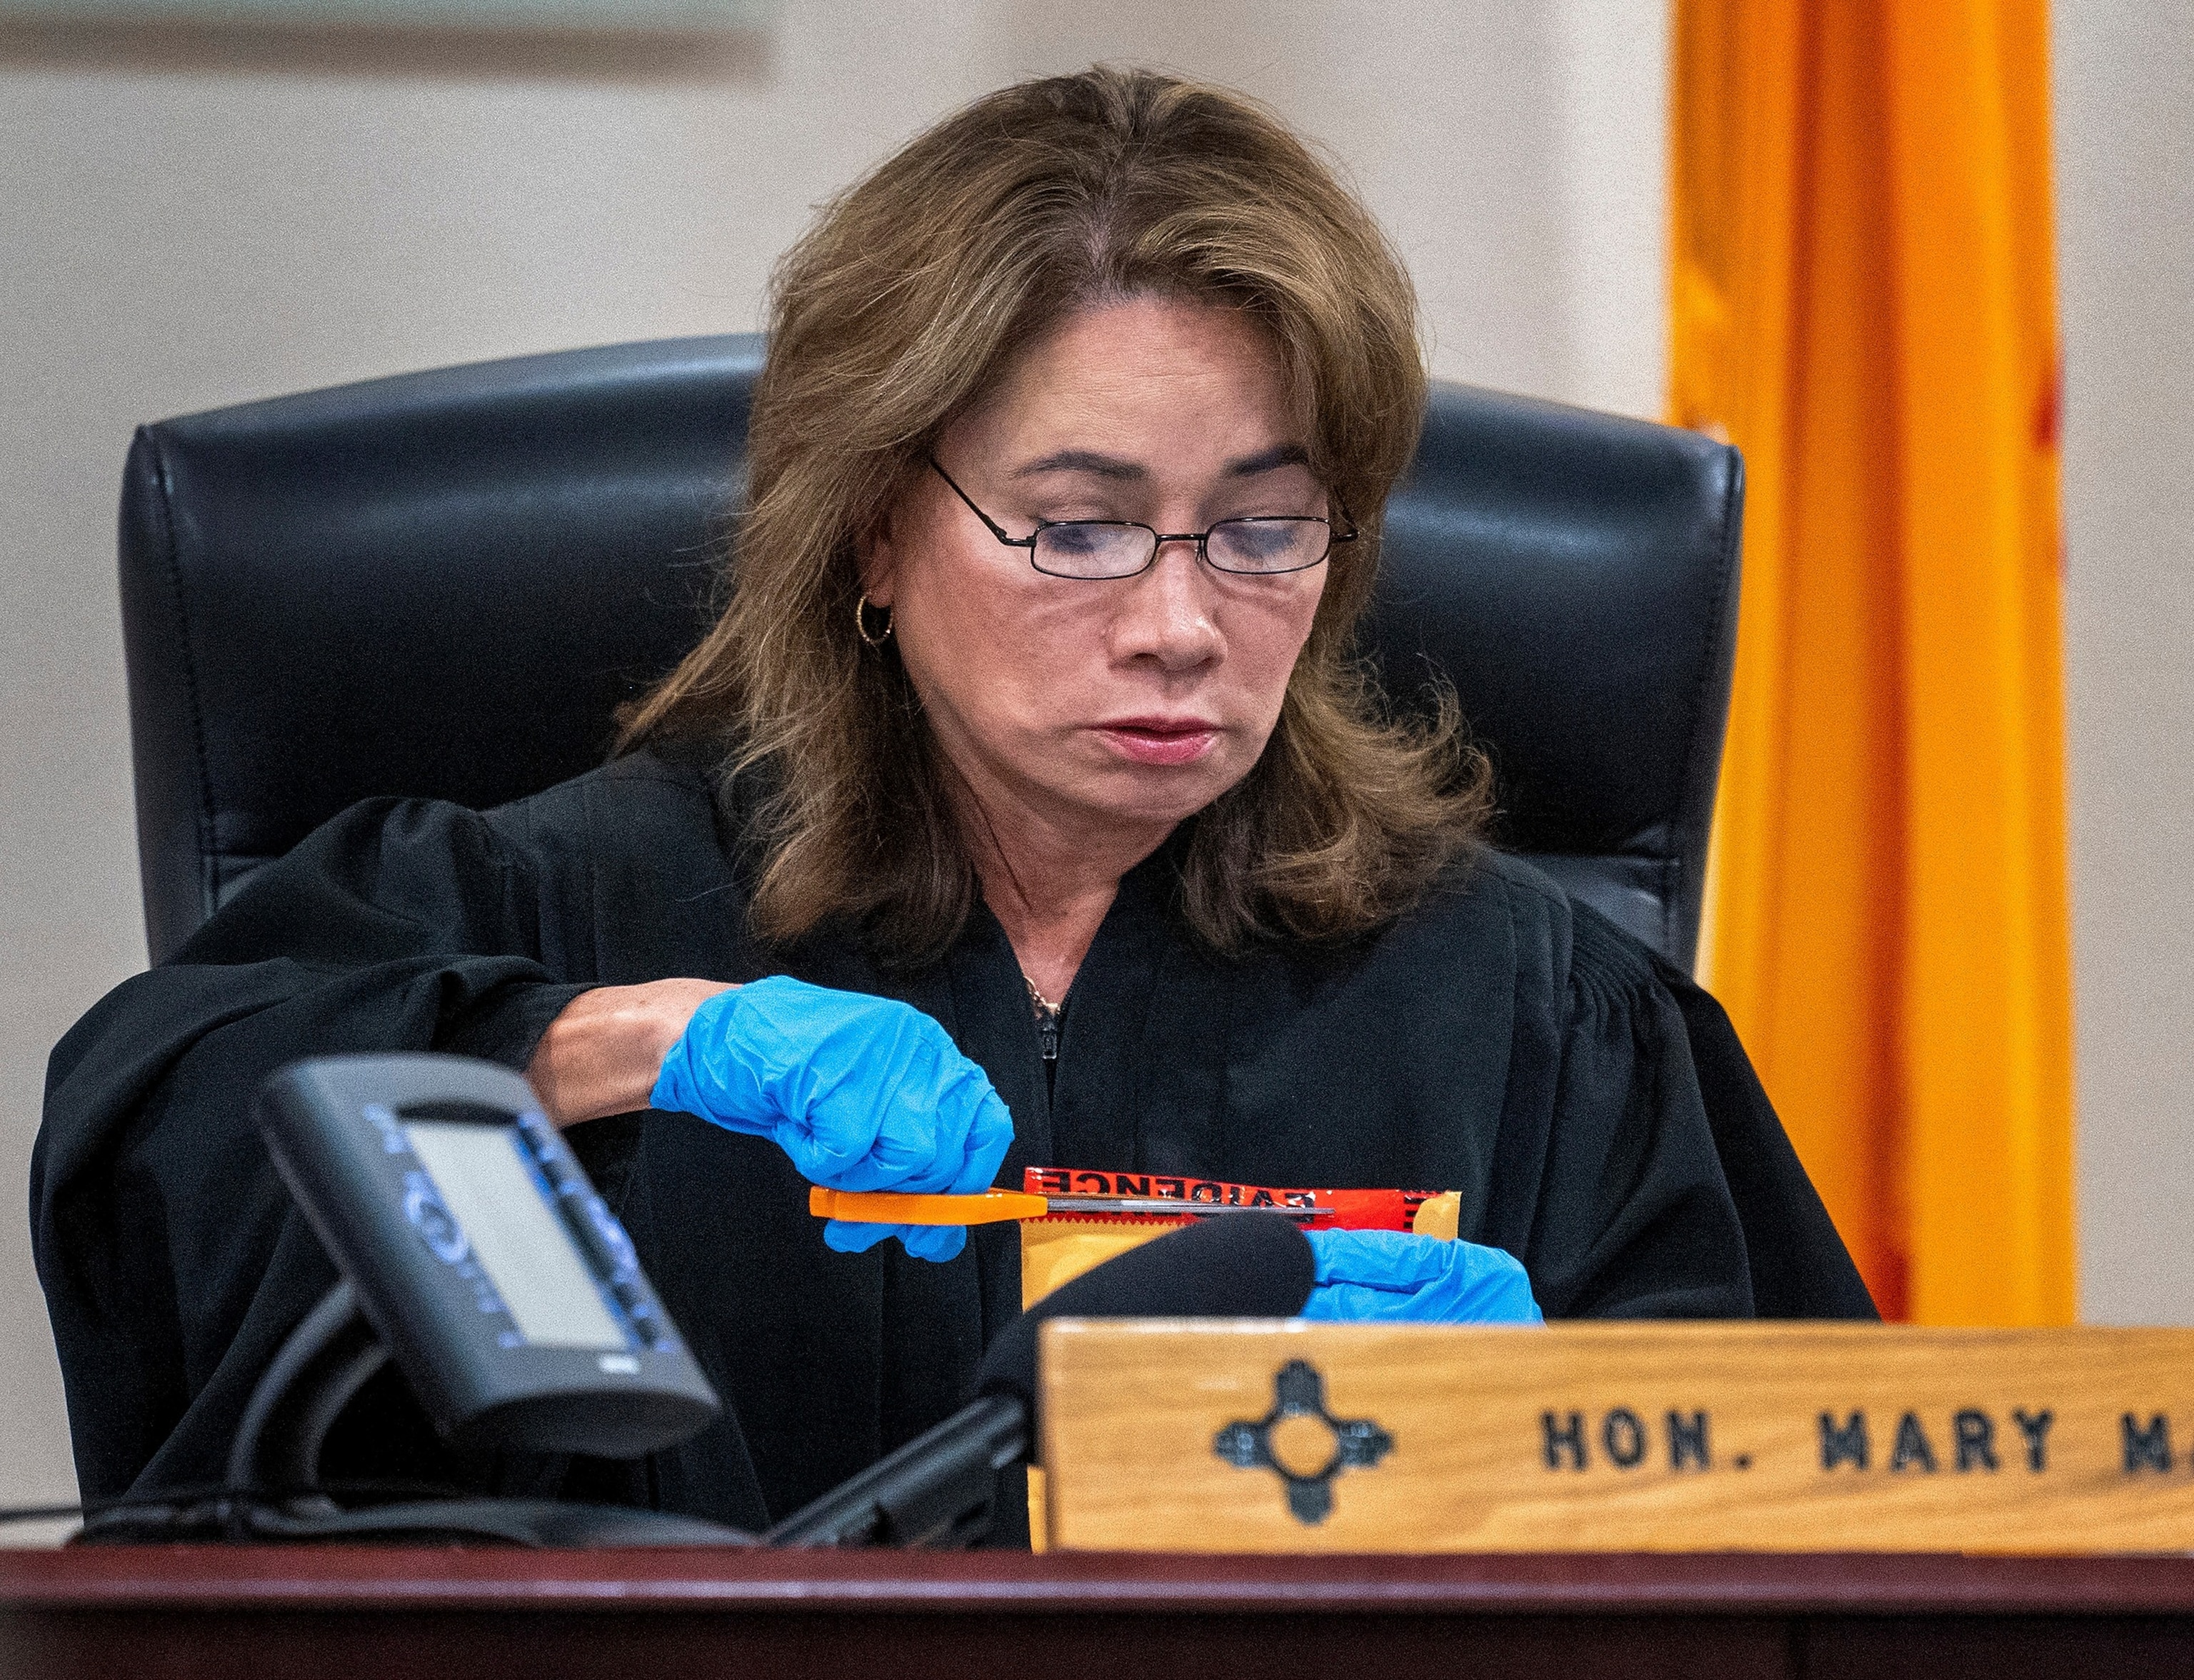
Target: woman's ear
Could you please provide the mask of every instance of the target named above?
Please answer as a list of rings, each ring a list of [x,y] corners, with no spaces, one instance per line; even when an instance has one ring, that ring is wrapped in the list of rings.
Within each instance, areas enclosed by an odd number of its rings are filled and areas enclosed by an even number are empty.
[[[889,508],[855,543],[857,567],[864,596],[871,605],[886,609],[893,605],[899,559],[894,536],[893,511]]]

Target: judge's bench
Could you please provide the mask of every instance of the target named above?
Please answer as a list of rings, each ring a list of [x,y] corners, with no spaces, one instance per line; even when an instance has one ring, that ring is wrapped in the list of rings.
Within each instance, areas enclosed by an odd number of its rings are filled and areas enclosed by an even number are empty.
[[[138,1547],[0,1556],[0,1668],[49,1680],[92,1677],[465,1676],[470,1680],[745,1675],[839,1680],[849,1673],[1028,1680],[1028,1677],[1455,1673],[1600,1680],[1918,1677],[1936,1680],[2185,1675],[2194,1648],[2194,1562],[2165,1557],[1610,1554],[1267,1557],[1144,1554],[576,1552]]]
[[[0,1661],[9,1673],[187,1675],[694,1674],[1220,1675],[1353,1671],[1703,1677],[2182,1675],[2194,1664],[2194,1420],[2170,1408],[2194,1339],[2181,1331],[1936,1332],[1859,1326],[1577,1325],[1540,1330],[1204,1321],[1059,1319],[1042,1331],[1040,1552],[741,1546],[544,1550],[483,1545],[96,1545],[0,1554]]]

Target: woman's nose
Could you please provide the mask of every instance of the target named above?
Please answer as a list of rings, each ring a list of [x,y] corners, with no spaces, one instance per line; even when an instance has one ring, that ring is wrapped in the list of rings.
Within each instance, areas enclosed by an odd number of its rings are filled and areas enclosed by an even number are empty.
[[[1216,661],[1224,652],[1224,642],[1212,616],[1215,593],[1209,569],[1203,563],[1196,540],[1173,537],[1162,544],[1149,569],[1125,582],[1124,597],[1114,626],[1115,652],[1118,657],[1152,657],[1169,671],[1185,670]]]

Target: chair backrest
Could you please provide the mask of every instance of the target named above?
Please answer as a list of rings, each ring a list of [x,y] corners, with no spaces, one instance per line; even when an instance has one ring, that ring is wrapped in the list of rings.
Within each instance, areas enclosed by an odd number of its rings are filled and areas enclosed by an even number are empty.
[[[612,742],[613,708],[674,666],[706,624],[715,559],[730,530],[760,339],[744,335],[616,346],[436,370],[220,410],[141,427],[130,450],[122,501],[120,563],[142,881],[151,955],[164,960],[257,869],[353,800],[385,793],[443,798],[483,808],[545,787],[598,763]],[[1444,383],[1436,387],[1416,470],[1390,505],[1381,584],[1366,645],[1403,703],[1420,702],[1430,679],[1450,681],[1499,774],[1502,841],[1681,964],[1693,953],[1733,645],[1742,471],[1736,453],[1697,434]]]

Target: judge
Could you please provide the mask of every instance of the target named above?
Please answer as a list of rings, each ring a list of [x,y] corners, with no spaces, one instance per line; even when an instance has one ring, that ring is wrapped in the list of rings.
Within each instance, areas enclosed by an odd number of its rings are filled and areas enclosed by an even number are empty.
[[[1272,115],[1232,94],[1145,73],[1099,70],[993,94],[925,134],[828,208],[779,269],[750,436],[750,479],[722,613],[705,640],[631,715],[619,754],[600,771],[497,811],[388,800],[353,807],[261,873],[169,961],[117,989],[55,1051],[32,1186],[37,1259],[64,1365],[79,1477],[87,1497],[215,1481],[244,1400],[276,1347],[333,1279],[249,1126],[250,1095],[277,1066],[309,1054],[434,1048],[523,1068],[615,1207],[727,1411],[698,1439],[635,1465],[448,1458],[390,1373],[353,1403],[330,1444],[330,1475],[453,1478],[511,1492],[625,1499],[760,1528],[926,1428],[963,1399],[986,1338],[1019,1309],[1015,1229],[920,1234],[816,1225],[806,1184],[970,1189],[1047,1164],[1313,1185],[1457,1189],[1464,1239],[1514,1257],[1548,1316],[1866,1316],[1867,1297],[1719,1009],[1676,971],[1483,837],[1490,778],[1453,717],[1399,725],[1351,659],[1389,489],[1411,457],[1426,390],[1409,281],[1365,211]]]

